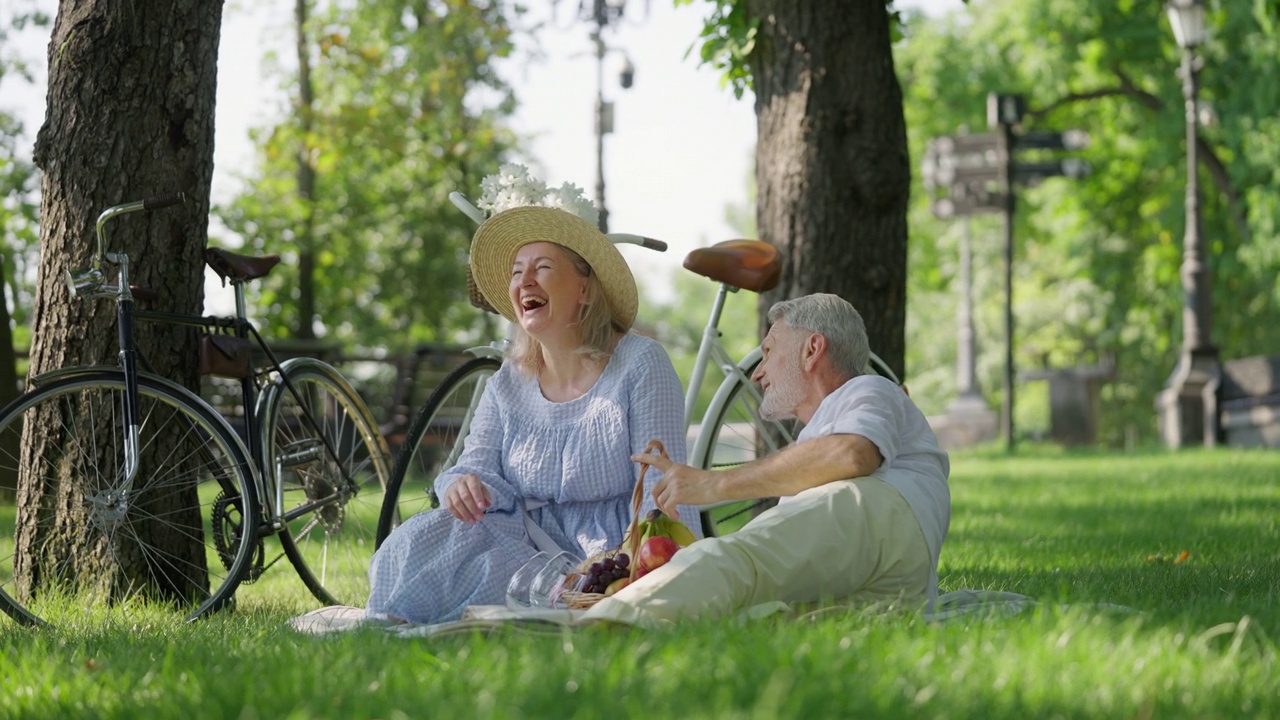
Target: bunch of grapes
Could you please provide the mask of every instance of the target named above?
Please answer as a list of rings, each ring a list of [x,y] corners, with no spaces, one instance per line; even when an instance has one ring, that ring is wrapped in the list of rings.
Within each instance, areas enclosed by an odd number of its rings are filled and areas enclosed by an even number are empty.
[[[615,580],[628,576],[630,559],[625,553],[620,553],[614,557],[601,560],[590,565],[585,575],[580,589],[582,592],[603,594],[609,585]]]

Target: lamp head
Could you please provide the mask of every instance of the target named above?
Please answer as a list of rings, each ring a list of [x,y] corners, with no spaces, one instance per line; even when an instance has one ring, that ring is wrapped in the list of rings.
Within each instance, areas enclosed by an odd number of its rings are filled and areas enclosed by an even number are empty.
[[[1206,38],[1205,21],[1205,7],[1204,0],[1170,0],[1166,6],[1166,10],[1178,45],[1184,49],[1192,49],[1200,45]]]
[[[629,58],[626,58],[619,75],[619,81],[622,88],[627,89],[631,88],[634,83],[635,71],[635,67]]]
[[[105,282],[105,276],[97,266],[75,270],[65,270],[65,280],[72,297],[93,297],[98,294]]]

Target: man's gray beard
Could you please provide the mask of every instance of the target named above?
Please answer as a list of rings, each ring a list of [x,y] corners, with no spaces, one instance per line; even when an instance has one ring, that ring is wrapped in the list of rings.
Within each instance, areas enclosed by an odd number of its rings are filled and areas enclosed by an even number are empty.
[[[777,421],[789,419],[796,417],[796,408],[803,399],[803,388],[799,382],[793,379],[785,382],[772,384],[765,393],[760,408],[761,419],[768,421]]]

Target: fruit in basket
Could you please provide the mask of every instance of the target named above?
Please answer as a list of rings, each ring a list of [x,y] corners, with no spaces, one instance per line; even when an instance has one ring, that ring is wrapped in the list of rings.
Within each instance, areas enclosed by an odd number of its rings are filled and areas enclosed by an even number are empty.
[[[646,574],[667,563],[680,548],[676,541],[666,536],[654,536],[644,541],[639,550],[637,560],[637,568],[639,573]]]
[[[606,558],[592,563],[586,568],[578,587],[581,592],[592,593],[605,593],[608,587],[619,580],[630,577],[630,558],[624,553],[620,553],[615,556]]]
[[[623,576],[610,583],[605,589],[603,593],[606,597],[611,596],[622,589],[626,587],[630,584],[631,580],[629,576]]]
[[[660,511],[656,509],[650,513],[650,524],[654,529],[650,532],[651,536],[665,536],[671,538],[680,547],[686,547],[697,539],[689,528],[682,523],[669,517]]]
[[[652,537],[667,537],[673,540],[679,547],[685,547],[697,539],[690,530],[682,523],[669,517],[659,509],[653,509],[646,516],[637,522],[637,528],[640,535],[640,543],[642,544]],[[630,544],[629,532],[627,537],[624,541],[624,547]]]

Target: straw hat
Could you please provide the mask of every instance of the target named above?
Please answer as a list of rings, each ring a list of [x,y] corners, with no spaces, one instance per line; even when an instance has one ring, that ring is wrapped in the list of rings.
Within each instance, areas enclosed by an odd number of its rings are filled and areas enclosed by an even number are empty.
[[[625,330],[630,329],[635,319],[638,304],[636,283],[627,263],[615,246],[591,223],[563,210],[538,206],[524,206],[499,212],[481,224],[472,241],[470,256],[470,268],[475,281],[488,303],[509,320],[516,321],[508,293],[512,267],[517,249],[535,242],[550,242],[572,250],[585,259],[601,282],[604,294],[615,323]]]

